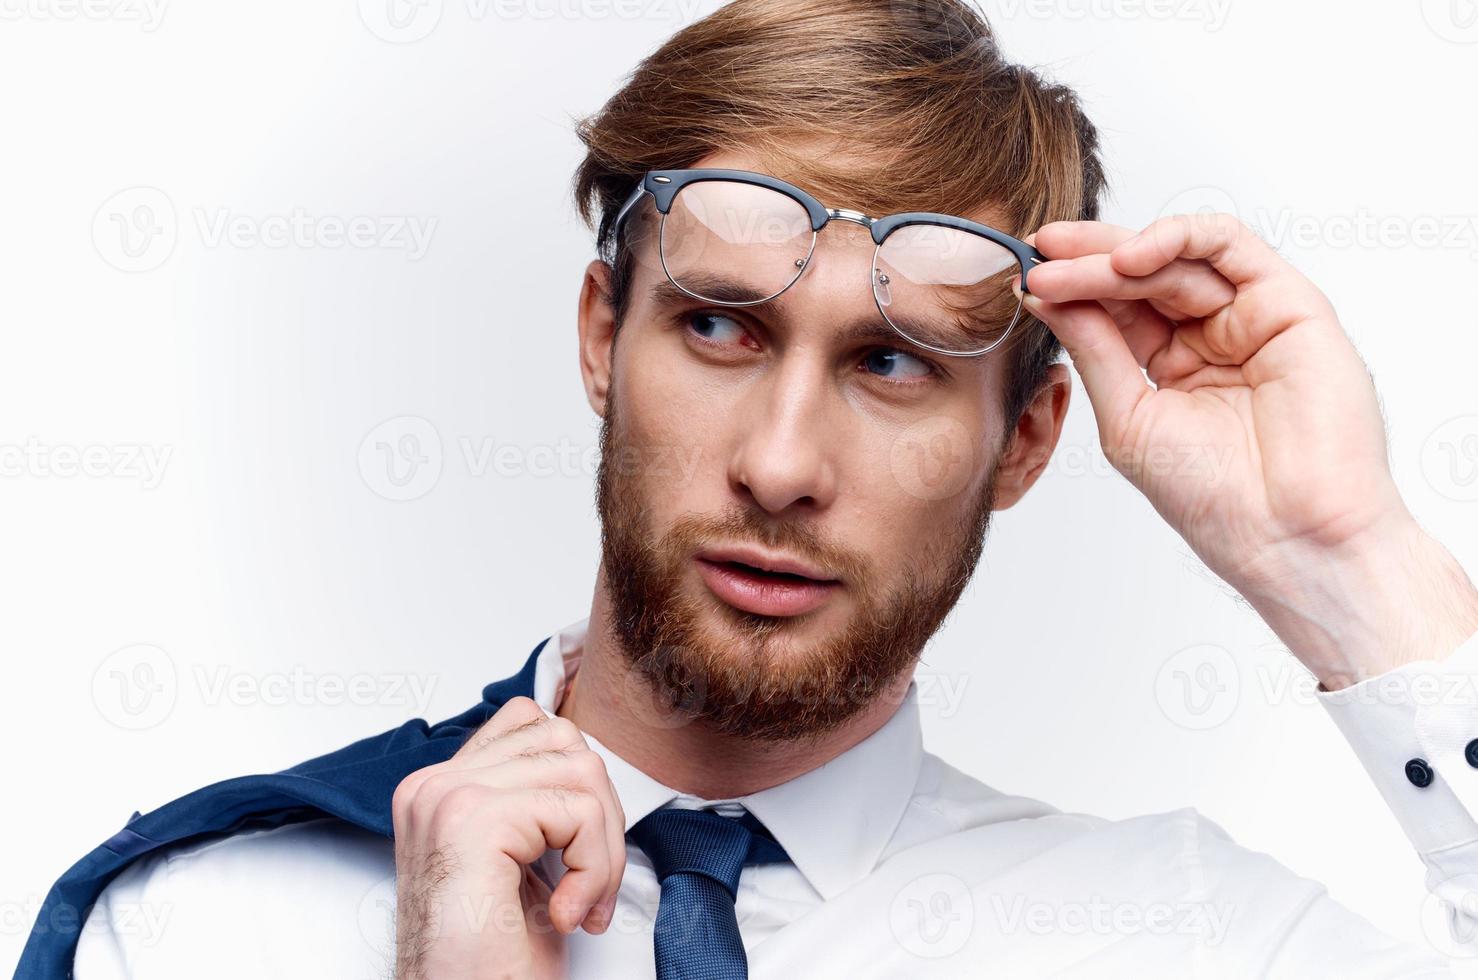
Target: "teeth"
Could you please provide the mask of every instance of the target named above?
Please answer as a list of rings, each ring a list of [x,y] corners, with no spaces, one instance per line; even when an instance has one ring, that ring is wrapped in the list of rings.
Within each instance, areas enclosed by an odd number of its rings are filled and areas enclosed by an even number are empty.
[[[761,567],[747,565],[738,563],[744,568],[766,575],[776,577],[782,577],[806,581],[807,577],[796,573],[785,572]]]
[[[748,573],[783,578],[800,582],[816,581],[809,576],[803,574],[777,570],[754,565],[736,560],[726,560],[723,564]]]

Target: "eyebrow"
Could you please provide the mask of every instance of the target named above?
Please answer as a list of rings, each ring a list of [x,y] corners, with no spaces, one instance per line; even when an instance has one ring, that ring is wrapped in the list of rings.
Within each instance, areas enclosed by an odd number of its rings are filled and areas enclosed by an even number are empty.
[[[782,320],[786,319],[775,306],[777,298],[765,300],[763,294],[746,285],[721,276],[705,275],[689,284],[690,288],[709,294],[714,300],[704,300],[684,292],[665,277],[650,287],[649,296],[658,307],[670,307],[716,301],[720,297],[730,303],[749,303],[743,309],[762,312]],[[836,339],[844,344],[885,343],[889,346],[919,351],[925,355],[930,353],[927,348],[917,345],[901,334],[879,313],[876,317],[854,320],[836,333]],[[902,320],[902,328],[912,334],[925,336],[938,329],[912,320]]]

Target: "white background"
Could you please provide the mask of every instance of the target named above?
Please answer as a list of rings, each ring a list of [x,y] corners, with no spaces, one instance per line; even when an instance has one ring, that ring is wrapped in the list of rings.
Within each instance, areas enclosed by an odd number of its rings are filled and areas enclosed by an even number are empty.
[[[278,769],[417,715],[439,720],[477,702],[482,685],[511,672],[540,638],[587,613],[598,548],[591,479],[596,427],[577,378],[574,307],[591,237],[571,215],[568,181],[581,153],[570,120],[597,108],[641,56],[694,16],[690,0],[443,0],[396,26],[380,0],[233,4],[160,0],[0,0],[0,172],[0,606],[4,656],[0,700],[6,803],[0,816],[0,963],[14,961],[41,896],[68,864],[142,811],[227,775]],[[1138,226],[1171,209],[1235,208],[1329,293],[1377,379],[1389,421],[1392,465],[1413,511],[1471,569],[1478,569],[1478,312],[1478,115],[1478,11],[1469,0],[1398,4],[1227,0],[991,0],[986,6],[1009,54],[1079,88],[1104,136],[1114,189],[1107,217]],[[971,591],[924,658],[927,745],[997,788],[1113,818],[1193,804],[1250,848],[1268,851],[1389,931],[1421,942],[1422,870],[1398,827],[1277,643],[1098,455],[1091,410],[1078,389],[1058,458],[1027,502],[1000,517]],[[428,461],[405,488],[389,482],[380,444],[411,447]],[[336,244],[334,228],[368,219],[371,245]],[[297,211],[314,231],[302,242],[271,237]],[[431,233],[418,251],[397,219]]]

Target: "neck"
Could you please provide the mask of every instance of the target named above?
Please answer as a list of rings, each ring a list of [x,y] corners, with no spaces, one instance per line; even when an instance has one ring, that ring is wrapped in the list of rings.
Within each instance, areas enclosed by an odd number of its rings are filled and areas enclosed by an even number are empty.
[[[716,732],[700,723],[664,714],[648,683],[634,670],[611,629],[612,616],[602,567],[598,572],[589,625],[576,681],[568,691],[557,711],[621,758],[669,788],[704,799],[725,799],[748,795],[795,778],[826,763],[877,731],[896,712],[911,679],[906,672],[864,709],[837,728],[810,739],[781,742],[758,742]]]

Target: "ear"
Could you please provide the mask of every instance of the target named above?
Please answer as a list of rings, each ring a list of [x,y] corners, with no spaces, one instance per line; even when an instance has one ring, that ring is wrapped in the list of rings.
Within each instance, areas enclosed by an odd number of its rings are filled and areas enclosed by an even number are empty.
[[[1012,506],[1020,500],[1041,475],[1060,437],[1070,397],[1071,383],[1066,364],[1056,363],[1049,367],[1047,380],[1023,412],[1013,431],[998,465],[995,509],[1003,510]]]
[[[580,368],[589,403],[598,416],[604,417],[610,383],[613,347],[616,329],[616,321],[610,299],[610,285],[611,269],[604,261],[596,259],[587,266],[579,298],[578,323]]]

